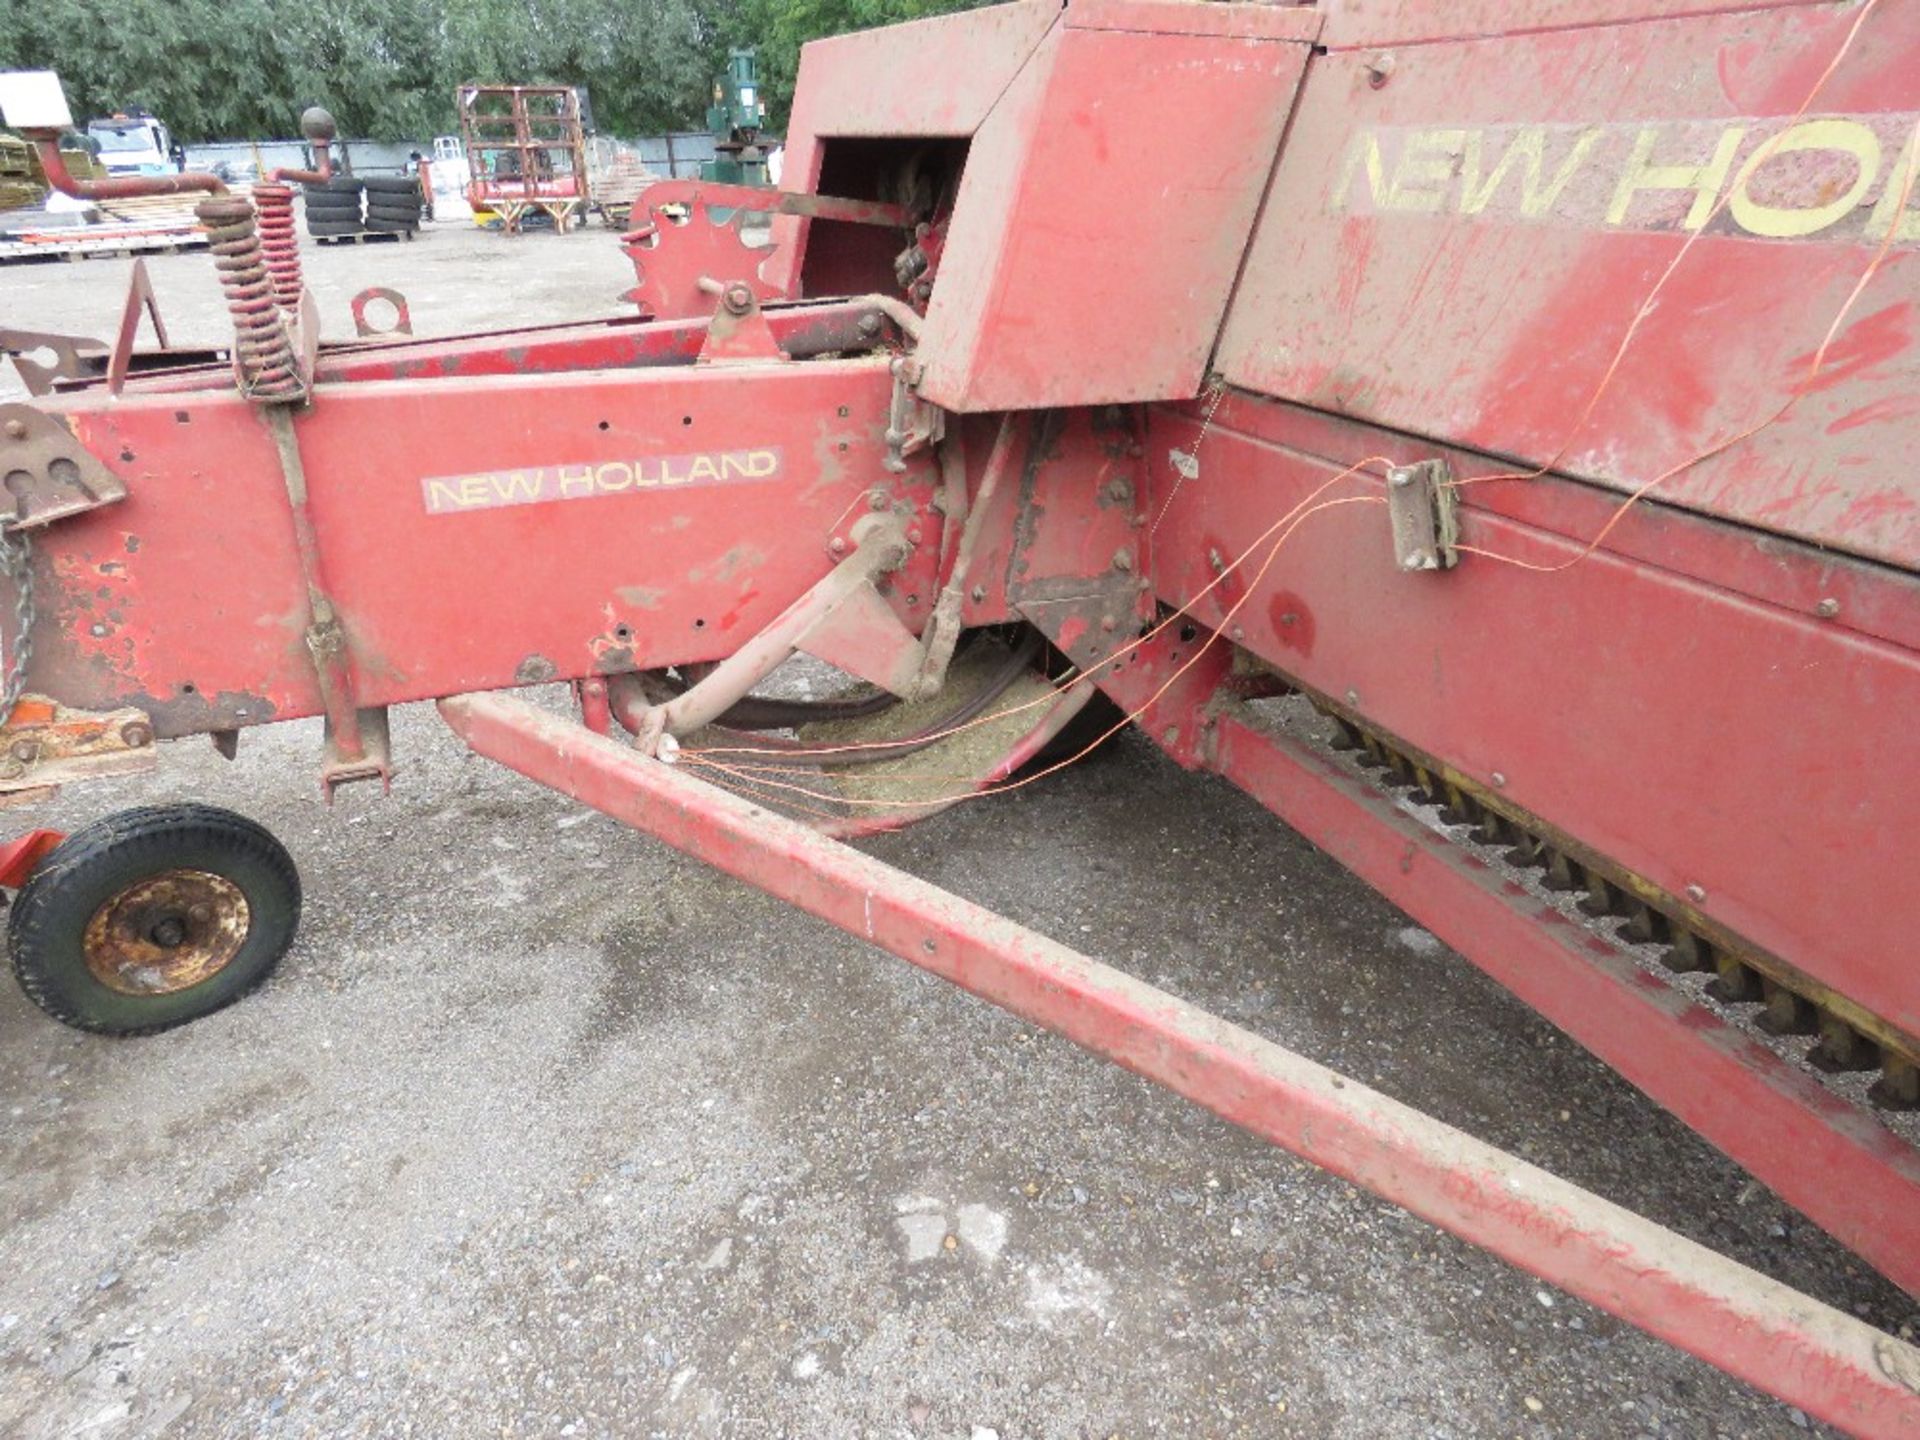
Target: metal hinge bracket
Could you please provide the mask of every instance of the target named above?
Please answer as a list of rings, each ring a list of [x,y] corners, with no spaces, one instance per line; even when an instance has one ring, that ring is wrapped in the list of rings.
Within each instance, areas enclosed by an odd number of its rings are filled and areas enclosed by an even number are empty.
[[[125,499],[125,484],[77,440],[63,422],[24,403],[0,404],[0,479],[6,493],[0,497],[0,524],[11,532],[35,527]]]
[[[1458,563],[1458,506],[1448,461],[1437,458],[1394,467],[1388,474],[1387,494],[1396,564],[1400,570],[1412,572],[1451,569]]]

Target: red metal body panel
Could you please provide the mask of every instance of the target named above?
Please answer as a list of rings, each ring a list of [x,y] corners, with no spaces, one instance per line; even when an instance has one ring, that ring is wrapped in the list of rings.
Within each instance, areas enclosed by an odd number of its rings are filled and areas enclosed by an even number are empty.
[[[1197,393],[1255,208],[1308,54],[1308,45],[1237,35],[1197,35],[1082,27],[1076,5],[1041,46],[974,137],[928,317],[923,395],[951,410],[976,411],[1180,398]],[[1121,80],[1153,65],[1154,105],[1138,105]],[[1172,7],[1141,6],[1124,17],[1148,26]],[[1258,36],[1272,12],[1253,8],[1247,29]]]
[[[890,388],[885,359],[763,366],[746,386],[735,369],[684,366],[633,371],[322,387],[312,411],[295,422],[308,474],[316,533],[351,643],[361,705],[726,655],[833,565],[826,541],[877,485],[919,506],[931,495],[931,462],[919,457],[897,479],[879,466]],[[39,557],[48,597],[36,633],[36,676],[82,709],[143,704],[162,736],[317,713],[320,703],[304,641],[307,606],[272,440],[252,406],[229,394],[127,397],[107,408],[73,404],[80,437],[99,454],[120,456],[130,498],[63,525],[59,553]],[[496,503],[541,472],[646,461],[652,475],[675,457],[664,483],[542,503]],[[680,484],[693,456],[778,451],[775,474]],[[903,613],[916,628],[931,603],[934,556],[923,548],[894,586]],[[422,483],[435,478],[486,503],[430,514]]]
[[[1522,7],[1509,0],[1323,0],[1320,7],[1327,15],[1321,41],[1331,47],[1397,44],[1481,36],[1520,35],[1547,31],[1726,12],[1825,4],[1830,0],[1531,0]]]
[[[332,344],[318,354],[316,378],[319,383],[551,373],[687,364],[696,360],[707,337],[707,317],[646,324],[636,316],[471,335]],[[870,341],[856,327],[869,308],[853,300],[806,305],[772,305],[762,312],[772,336],[791,358],[805,358],[833,351],[863,348]],[[210,362],[133,375],[125,387],[132,393],[224,392],[231,383],[231,366]]]
[[[1323,56],[1306,84],[1221,342],[1218,367],[1236,385],[1540,465],[1631,489],[1774,414],[1804,382],[1814,354],[1887,234],[1892,248],[1837,338],[1825,373],[1783,418],[1735,449],[1663,482],[1660,499],[1912,568],[1920,563],[1920,478],[1885,459],[1920,448],[1920,341],[1916,341],[1920,189],[1896,215],[1920,120],[1920,6],[1881,3],[1800,124],[1793,121],[1862,13],[1858,4],[1808,4],[1404,47],[1385,61],[1368,45]],[[1585,425],[1580,422],[1636,312],[1689,234],[1699,232]],[[1369,31],[1427,33],[1454,7],[1373,5]],[[1642,13],[1659,7],[1571,5],[1562,14]],[[1336,13],[1328,38],[1361,44]]]
[[[620,819],[1177,1092],[1235,1123],[1822,1417],[1864,1436],[1906,1436],[1920,1423],[1920,1395],[1895,1377],[1920,1356],[1895,1340],[1312,1062],[941,890],[575,725],[505,696],[460,696],[442,703],[444,716],[475,751]]]
[[[1783,597],[1737,593],[1677,570],[1700,523],[1669,513],[1626,528],[1658,558],[1644,564],[1604,550],[1558,574],[1540,575],[1471,555],[1455,571],[1411,576],[1396,569],[1383,505],[1341,505],[1307,518],[1248,597],[1265,550],[1196,606],[1207,624],[1231,623],[1244,647],[1646,878],[1675,898],[1703,892],[1695,908],[1912,1033],[1920,1035],[1920,971],[1905,963],[1916,918],[1909,872],[1920,847],[1920,767],[1888,760],[1913,753],[1910,717],[1920,713],[1920,662],[1912,653],[1791,608],[1823,566],[1819,556],[1773,554],[1778,570],[1805,572]],[[1154,584],[1169,605],[1192,599],[1217,577],[1209,555],[1238,556],[1287,511],[1349,465],[1356,437],[1302,411],[1249,399],[1221,408],[1203,442],[1197,418],[1154,411],[1149,453],[1196,452],[1200,473],[1155,495]],[[1469,489],[1461,523],[1465,543],[1549,565],[1574,557],[1581,546],[1550,527],[1483,508]],[[1915,611],[1920,583],[1880,572],[1881,606]],[[1327,495],[1385,494],[1379,478],[1355,477]],[[1402,439],[1382,447],[1395,460],[1432,452]],[[1543,479],[1538,494],[1581,486]]]
[[[952,411],[971,412],[1189,397],[1196,394],[1319,17],[1314,11],[1270,6],[1168,4],[1153,0],[1082,0],[1068,7],[1010,6],[810,45],[802,66],[807,91],[792,124],[790,182],[804,189],[819,185],[827,148],[834,139],[972,137],[928,316],[922,396]],[[957,84],[872,86],[870,76],[882,56],[904,55],[910,76],[922,47],[947,71],[953,54],[988,56]],[[801,280],[807,232],[796,219],[774,228],[781,250],[764,272],[793,292]],[[1153,66],[1153,104],[1142,104],[1126,78]]]

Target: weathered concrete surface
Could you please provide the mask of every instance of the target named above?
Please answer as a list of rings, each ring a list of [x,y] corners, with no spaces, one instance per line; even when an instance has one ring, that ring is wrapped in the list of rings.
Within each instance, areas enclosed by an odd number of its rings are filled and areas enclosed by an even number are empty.
[[[348,790],[330,813],[315,796],[316,727],[250,733],[232,765],[198,742],[172,745],[157,777],[69,794],[16,820],[70,827],[128,802],[199,798],[255,815],[295,850],[309,893],[304,934],[276,980],[243,1005],[167,1036],[117,1043],[64,1031],[0,986],[0,1433],[24,1436],[878,1436],[1798,1436],[1788,1410],[1172,1099],[829,929],[464,754],[428,709],[398,715],[395,796]],[[874,843],[881,856],[1170,988],[1893,1330],[1916,1322],[1914,1307],[1397,912],[1226,786],[1183,775],[1138,741],[1049,782]],[[308,272],[331,322],[367,283],[406,290],[422,331],[467,329],[515,316],[514,286],[558,316],[610,311],[630,272],[606,231],[515,241],[445,229],[415,244],[308,251]],[[11,324],[105,333],[117,316],[125,264],[0,269],[0,310]],[[222,312],[204,256],[153,263],[162,302],[183,338],[219,339]]]

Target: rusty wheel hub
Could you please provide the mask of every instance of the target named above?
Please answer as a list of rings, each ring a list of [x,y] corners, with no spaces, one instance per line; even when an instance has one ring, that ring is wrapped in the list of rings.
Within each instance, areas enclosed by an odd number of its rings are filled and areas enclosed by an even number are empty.
[[[129,886],[101,905],[89,922],[82,941],[88,969],[101,984],[122,994],[149,995],[169,993],[193,986],[211,977],[231,962],[247,938],[250,922],[249,906],[241,888],[221,876],[203,870],[169,870]]]

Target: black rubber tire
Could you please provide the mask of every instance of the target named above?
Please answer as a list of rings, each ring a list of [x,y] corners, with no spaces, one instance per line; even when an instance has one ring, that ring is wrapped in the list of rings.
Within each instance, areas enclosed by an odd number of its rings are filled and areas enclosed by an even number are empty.
[[[370,198],[376,197],[412,196],[417,200],[421,193],[418,177],[411,175],[398,176],[370,176],[361,180],[361,185]]]
[[[326,237],[356,234],[367,228],[357,215],[351,218],[333,219],[318,219],[310,217],[307,222],[308,234],[317,237]]]
[[[364,228],[371,232],[390,233],[400,233],[416,230],[419,224],[417,216],[404,220],[392,219],[371,216],[366,220]]]
[[[367,208],[366,215],[369,220],[381,220],[408,223],[417,223],[421,214],[421,207],[417,204],[370,202]]]
[[[362,211],[358,197],[322,195],[309,198],[305,203],[305,212],[309,218],[331,218],[358,217]]]
[[[236,1001],[263,983],[292,944],[301,911],[301,888],[295,865],[281,842],[252,820],[224,809],[194,804],[129,808],[73,832],[44,859],[18,893],[9,917],[9,949],[15,974],[26,995],[56,1020],[89,1032],[123,1035],[148,1034],[194,1020]],[[242,891],[249,909],[248,931],[237,952],[225,966],[197,984],[170,993],[130,996],[101,983],[87,966],[82,945],[87,926],[99,908],[132,884],[173,868],[203,870],[222,877]]]
[[[303,191],[309,200],[317,196],[358,196],[364,187],[364,182],[357,176],[337,175],[322,183],[310,183],[303,185]]]

